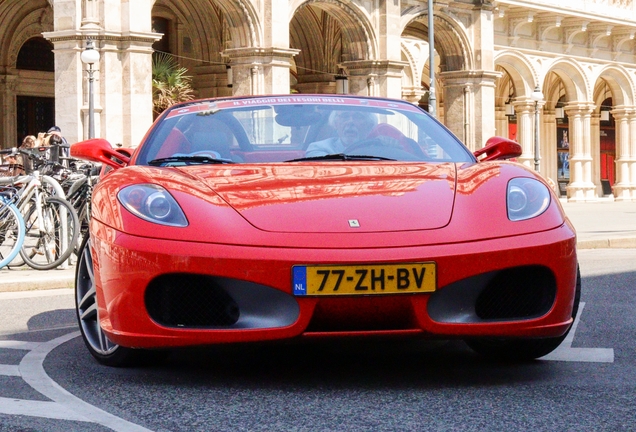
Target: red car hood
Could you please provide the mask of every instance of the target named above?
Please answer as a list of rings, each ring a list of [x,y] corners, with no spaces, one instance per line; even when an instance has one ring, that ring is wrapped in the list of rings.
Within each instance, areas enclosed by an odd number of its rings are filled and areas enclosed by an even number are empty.
[[[296,164],[273,164],[265,166],[215,167],[187,168],[188,174],[195,176],[211,188],[250,223],[261,230],[276,232],[314,233],[376,232],[438,229],[448,224],[452,214],[455,196],[456,169],[454,164],[411,164],[363,163],[354,165],[329,162],[320,165]]]

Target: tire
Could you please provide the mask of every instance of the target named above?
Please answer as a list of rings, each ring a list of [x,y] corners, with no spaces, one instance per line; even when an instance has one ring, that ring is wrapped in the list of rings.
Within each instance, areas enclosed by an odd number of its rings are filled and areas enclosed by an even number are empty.
[[[78,217],[76,212],[70,204],[64,199],[52,196],[46,198],[42,210],[45,232],[40,232],[37,219],[35,203],[32,203],[25,213],[25,222],[27,230],[27,235],[20,254],[25,263],[36,270],[46,270],[55,268],[68,259],[75,247],[78,240],[80,228]],[[62,242],[62,214],[66,212],[66,241]]]
[[[567,336],[572,326],[562,336],[551,338],[526,338],[514,339],[492,338],[468,339],[465,341],[469,347],[478,353],[486,357],[497,360],[519,362],[533,360],[544,356],[555,350],[563,341]],[[580,270],[577,265],[577,273],[575,295],[572,314],[573,321],[578,313],[581,291],[581,283]]]
[[[0,269],[12,263],[18,254],[25,239],[25,226],[23,218],[17,207],[13,204],[7,204],[3,197],[0,195]]]
[[[158,351],[126,348],[116,344],[109,340],[101,328],[100,323],[92,258],[90,244],[90,238],[88,234],[81,245],[79,259],[76,267],[75,282],[75,294],[76,314],[83,340],[90,353],[97,362],[103,365],[113,367],[124,367],[148,364],[160,360],[167,355],[168,351]]]

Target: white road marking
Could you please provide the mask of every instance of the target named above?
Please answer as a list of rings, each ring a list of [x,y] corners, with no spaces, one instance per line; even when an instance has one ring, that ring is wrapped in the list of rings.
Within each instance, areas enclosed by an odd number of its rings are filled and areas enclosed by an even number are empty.
[[[23,350],[32,350],[41,344],[39,343],[29,342],[10,340],[0,340],[0,348],[10,349]]]
[[[96,423],[116,431],[129,432],[146,432],[150,430],[108,413],[76,397],[61,387],[46,374],[43,363],[47,355],[58,346],[80,335],[79,330],[44,343],[29,343],[17,341],[0,341],[0,348],[23,349],[29,350],[17,367],[9,365],[0,365],[0,374],[12,376],[20,376],[34,389],[52,401],[48,402],[4,398],[0,397],[0,413],[14,415],[21,415],[55,419]]]
[[[578,312],[571,330],[568,335],[558,348],[551,353],[545,356],[540,358],[541,360],[579,362],[589,362],[610,363],[614,363],[614,350],[611,348],[572,348],[572,345],[577,327],[584,309],[585,303],[580,303]]]
[[[0,375],[5,376],[20,376],[19,366],[15,365],[8,365],[0,364]]]
[[[90,420],[78,415],[59,404],[55,402],[38,401],[15,399],[11,399],[0,397],[0,413],[11,415],[22,415],[36,417],[43,417],[51,419],[89,422]]]
[[[54,419],[95,423],[102,425],[116,431],[129,432],[144,432],[149,430],[108,413],[76,397],[61,387],[47,375],[43,367],[44,360],[49,353],[58,346],[80,335],[80,332],[72,332],[47,342],[42,343],[6,340],[0,340],[0,348],[8,349],[25,350],[29,351],[22,360],[19,366],[0,364],[0,375],[9,376],[20,376],[34,389],[52,401],[52,402],[15,399],[0,397],[0,413],[11,415],[21,415]],[[580,303],[579,310],[571,331],[561,345],[550,354],[541,358],[542,360],[580,362],[614,362],[614,350],[606,348],[571,348],[577,327],[584,309],[585,303]]]

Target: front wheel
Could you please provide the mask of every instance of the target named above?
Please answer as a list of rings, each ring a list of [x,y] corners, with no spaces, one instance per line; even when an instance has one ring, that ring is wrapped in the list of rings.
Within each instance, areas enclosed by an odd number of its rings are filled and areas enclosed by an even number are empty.
[[[80,248],[79,259],[76,267],[75,286],[75,292],[76,312],[81,333],[84,342],[90,353],[99,363],[107,366],[122,367],[136,365],[154,360],[158,360],[168,352],[154,351],[126,348],[118,345],[109,340],[105,333],[101,330],[94,274],[89,235],[87,234]]]
[[[572,327],[570,327],[563,336],[551,338],[526,338],[514,339],[492,338],[468,339],[464,342],[472,349],[483,356],[499,360],[510,361],[526,361],[536,359],[544,356],[555,350],[563,341],[567,336]],[[575,319],[577,314],[580,300],[581,290],[581,280],[579,268],[577,266],[577,273],[575,295],[572,314],[572,318]]]

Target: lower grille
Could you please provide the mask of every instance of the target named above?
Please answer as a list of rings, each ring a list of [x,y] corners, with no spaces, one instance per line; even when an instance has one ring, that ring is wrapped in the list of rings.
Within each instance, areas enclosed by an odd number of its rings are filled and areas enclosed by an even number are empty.
[[[475,306],[475,314],[483,320],[514,319],[524,319],[542,316],[548,312],[554,302],[556,294],[556,282],[554,276],[550,270],[544,267],[536,266],[523,267],[508,269],[498,272],[477,298]]]
[[[531,265],[510,268],[484,273],[461,280],[440,288],[430,296],[427,306],[428,314],[434,321],[450,323],[478,323],[508,320],[525,320],[537,318],[548,313],[555,302],[557,287],[555,276],[549,268],[543,266]]]
[[[218,327],[231,326],[238,321],[240,314],[239,306],[233,298],[222,288],[217,284],[214,278],[202,275],[184,274],[168,274],[156,278],[148,285],[145,296],[145,303],[149,316],[159,324],[170,327]]]

